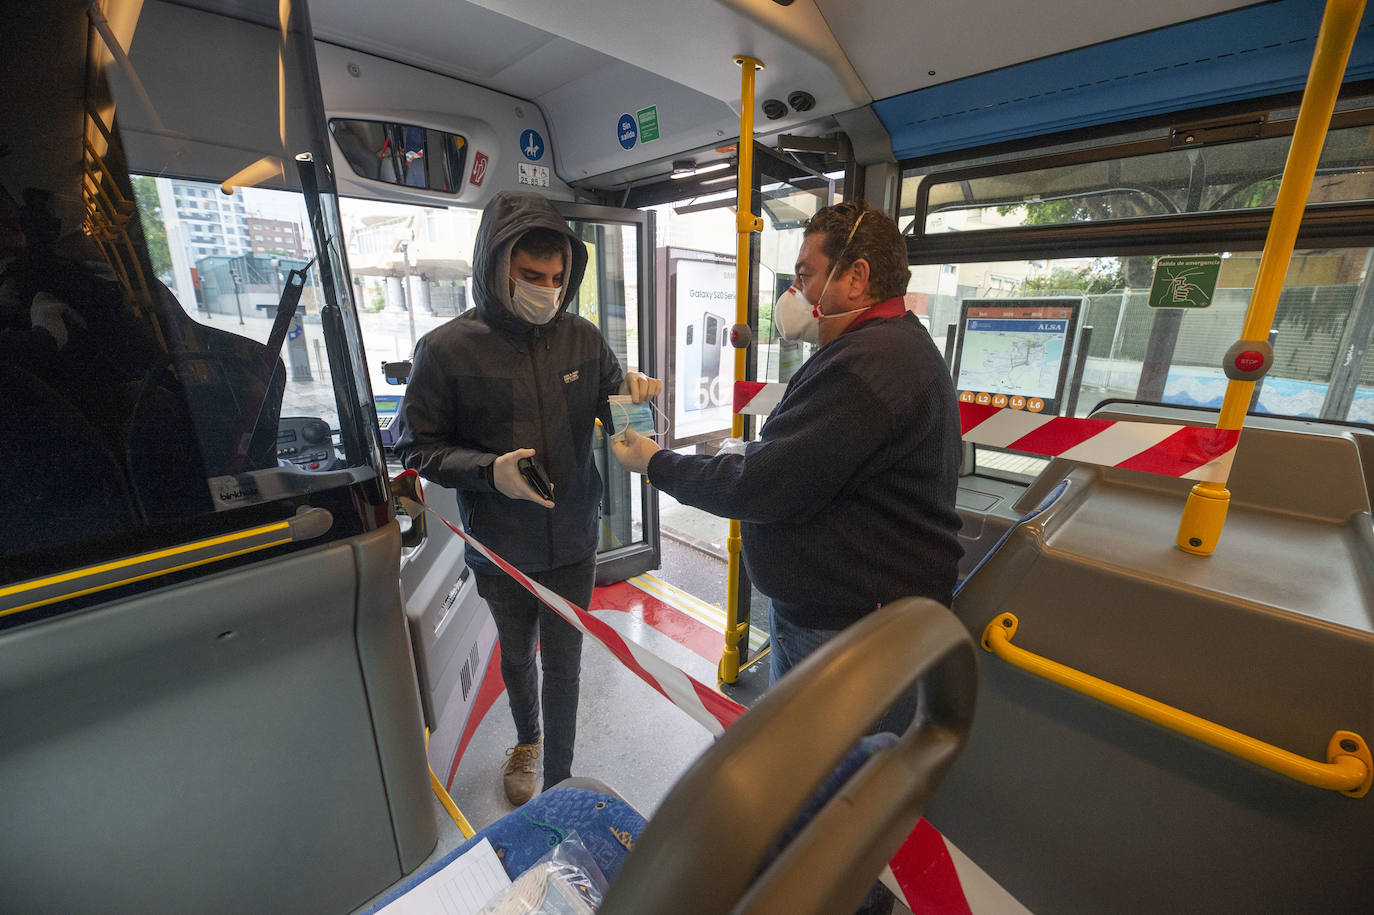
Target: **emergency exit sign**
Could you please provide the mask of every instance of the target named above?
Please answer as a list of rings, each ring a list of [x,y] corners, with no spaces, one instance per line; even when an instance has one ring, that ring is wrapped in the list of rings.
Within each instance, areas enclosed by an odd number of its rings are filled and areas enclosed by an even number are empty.
[[[656,105],[637,111],[636,116],[638,124],[640,143],[646,143],[660,138],[658,114]]]
[[[1158,258],[1149,297],[1149,306],[1157,308],[1206,308],[1212,303],[1222,259],[1219,255],[1183,257],[1169,256]]]

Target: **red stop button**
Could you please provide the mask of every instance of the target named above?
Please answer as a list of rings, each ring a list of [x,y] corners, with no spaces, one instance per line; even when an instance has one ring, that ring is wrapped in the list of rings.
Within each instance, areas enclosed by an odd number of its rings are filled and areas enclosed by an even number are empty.
[[[1237,370],[1247,373],[1256,371],[1262,368],[1265,363],[1265,357],[1263,353],[1255,350],[1247,350],[1240,353],[1235,357],[1234,364]]]

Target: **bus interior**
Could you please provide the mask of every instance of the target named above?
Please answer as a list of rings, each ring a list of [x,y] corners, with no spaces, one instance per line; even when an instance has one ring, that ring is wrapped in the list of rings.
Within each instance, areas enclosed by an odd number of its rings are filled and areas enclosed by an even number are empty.
[[[789,285],[808,219],[827,205],[860,197],[898,222],[912,269],[905,302],[944,354],[964,407],[1051,416],[1079,440],[1055,449],[966,427],[959,493],[961,581],[951,608],[912,605],[851,637],[767,690],[768,603],[731,553],[729,522],[676,502],[618,464],[601,429],[592,452],[604,486],[592,617],[690,677],[752,709],[720,737],[588,639],[576,765],[652,820],[603,905],[606,912],[843,911],[854,907],[921,816],[945,869],[896,903],[917,912],[1357,912],[1374,887],[1374,759],[1374,357],[1374,18],[1350,0],[903,3],[898,0],[701,0],[544,4],[512,0],[54,0],[7,16],[0,144],[0,442],[0,775],[9,827],[0,839],[0,910],[368,912],[510,811],[496,777],[515,732],[504,707],[495,627],[465,563],[455,492],[400,475],[395,422],[417,340],[472,307],[473,244],[483,206],[500,190],[534,191],[552,200],[591,255],[573,308],[598,328],[624,367],[663,379],[661,446],[712,455],[731,437],[755,438],[767,412],[740,410],[739,384],[779,391],[815,348],[779,337],[771,305]],[[762,854],[870,722],[855,696],[921,682],[928,704],[886,764],[888,795],[829,820],[815,847],[764,870]],[[1081,444],[1111,425],[1150,440],[1223,425],[1241,417],[1226,458],[1197,457],[1191,475]],[[1189,550],[1179,522],[1198,478],[1230,491],[1224,532]],[[1246,337],[1268,276],[1275,276],[1272,326]],[[1346,38],[1323,111],[1318,68]],[[1289,251],[1275,240],[1293,199]]]

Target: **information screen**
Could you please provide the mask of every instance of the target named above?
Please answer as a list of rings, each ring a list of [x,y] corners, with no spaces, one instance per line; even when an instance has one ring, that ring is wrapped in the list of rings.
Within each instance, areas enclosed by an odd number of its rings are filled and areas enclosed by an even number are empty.
[[[1062,407],[1077,321],[1080,299],[966,299],[962,307],[958,348],[955,353],[953,370],[960,401],[1056,415]]]

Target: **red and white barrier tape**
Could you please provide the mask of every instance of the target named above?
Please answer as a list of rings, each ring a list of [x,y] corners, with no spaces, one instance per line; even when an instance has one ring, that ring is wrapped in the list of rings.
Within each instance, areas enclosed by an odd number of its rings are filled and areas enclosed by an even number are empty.
[[[739,703],[719,693],[631,640],[625,639],[609,625],[521,572],[433,509],[425,508],[425,512],[436,518],[462,540],[499,567],[570,624],[606,647],[617,659],[642,680],[717,737],[747,709]],[[960,911],[944,907],[950,898],[964,899],[958,876],[945,853],[932,857],[932,833],[944,847],[937,831],[922,819],[893,858],[884,880],[913,911],[933,912]],[[400,476],[413,475],[415,471],[406,471]],[[919,867],[913,862],[927,862]]]
[[[1100,420],[1050,416],[977,403],[959,402],[961,430],[965,441],[1030,453],[1181,478],[1218,482],[1227,481],[1240,431],[1157,423]],[[767,415],[779,403],[786,386],[780,383],[735,382],[735,412],[750,415]]]
[[[716,736],[746,710],[744,706],[706,686],[636,643],[625,639],[607,624],[523,573],[433,510],[427,508],[426,512],[438,518],[451,530],[482,555],[495,564],[577,629],[604,645],[617,659],[646,683]]]
[[[1011,409],[960,402],[961,430],[965,441],[1072,460],[1175,477],[1218,482],[1227,481],[1240,431],[1155,423],[1045,416]]]
[[[786,388],[786,384],[773,382],[767,383],[761,382],[735,381],[732,412],[747,415],[767,415],[778,405]]]

